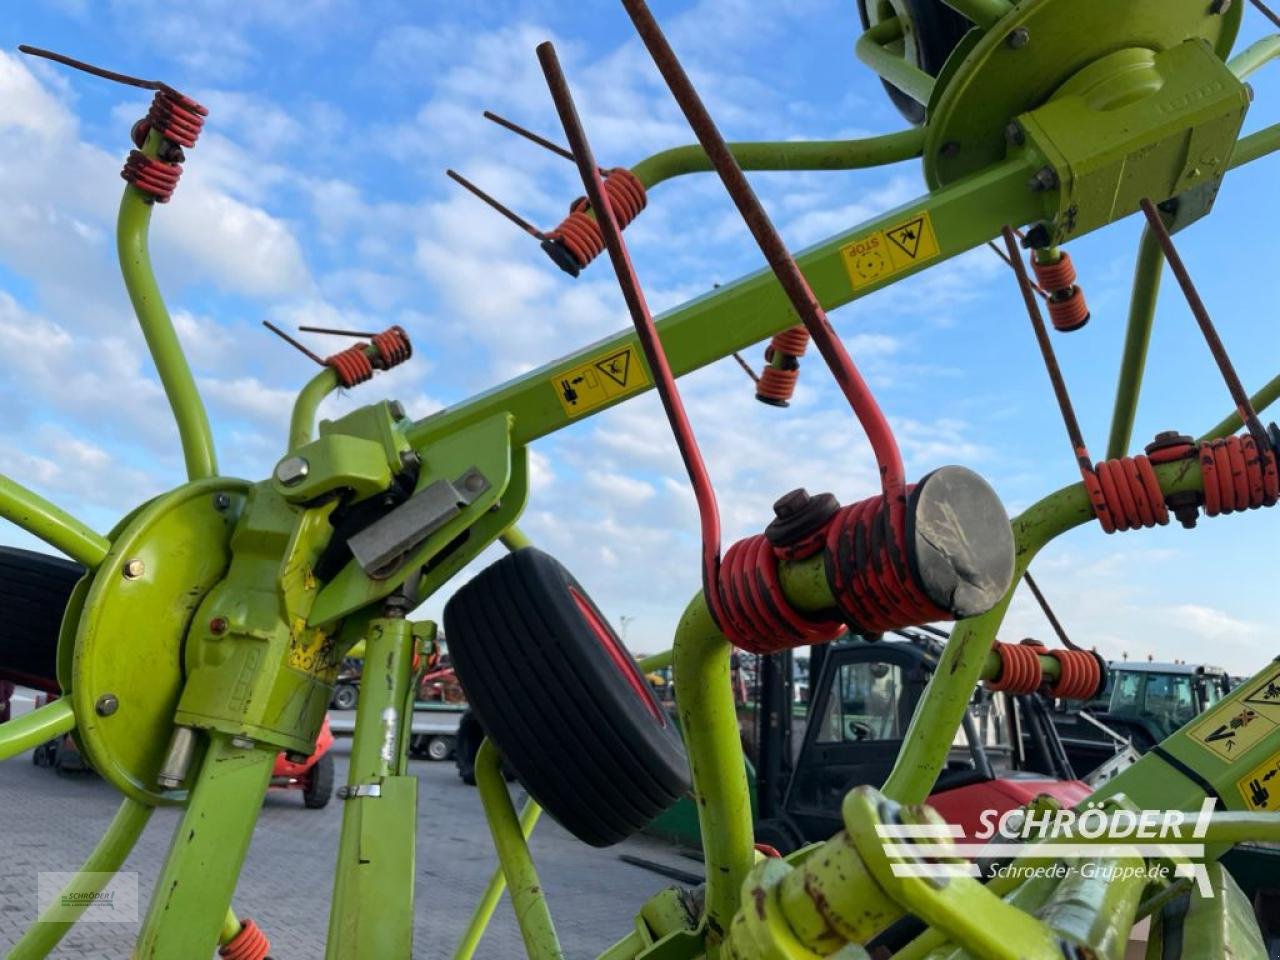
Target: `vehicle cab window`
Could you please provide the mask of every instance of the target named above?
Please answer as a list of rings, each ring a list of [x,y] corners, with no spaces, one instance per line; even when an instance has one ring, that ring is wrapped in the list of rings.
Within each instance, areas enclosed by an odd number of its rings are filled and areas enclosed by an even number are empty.
[[[855,662],[843,664],[835,675],[825,708],[818,736],[819,742],[830,743],[873,740],[898,740],[903,736],[900,706],[903,691],[902,672],[898,665],[881,662]]]

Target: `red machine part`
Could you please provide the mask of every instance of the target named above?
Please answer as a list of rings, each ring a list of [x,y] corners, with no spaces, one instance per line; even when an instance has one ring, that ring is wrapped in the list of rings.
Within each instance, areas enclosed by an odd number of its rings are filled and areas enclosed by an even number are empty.
[[[1009,778],[986,781],[939,792],[930,796],[927,801],[945,820],[964,829],[966,838],[970,840],[985,834],[992,812],[997,816],[1025,806],[1041,795],[1048,795],[1056,799],[1065,808],[1072,808],[1084,802],[1092,793],[1092,788],[1079,780],[1065,781],[1038,779]],[[987,814],[987,823],[982,817]]]
[[[774,336],[765,350],[764,357],[766,364],[757,382],[756,397],[762,402],[777,406],[787,406],[793,396],[799,373],[799,358],[804,357],[811,337],[803,324],[788,329]]]
[[[350,388],[371,379],[375,370],[387,370],[404,362],[412,356],[412,347],[407,332],[397,325],[370,337],[370,343],[359,342],[325,359],[324,364],[335,369],[341,387]],[[371,357],[366,351],[372,344],[375,354]]]
[[[122,178],[160,203],[165,203],[170,200],[182,174],[181,147],[194,147],[209,111],[196,101],[168,87],[161,87],[156,92],[147,115],[136,123],[131,131],[131,137],[137,149],[131,151],[121,172]],[[161,151],[167,159],[160,159],[147,156],[141,151],[151,130],[156,130],[174,149]]]
[[[1059,250],[1059,259],[1050,263],[1041,263],[1033,252],[1030,263],[1036,275],[1038,285],[1047,295],[1046,303],[1051,322],[1059,332],[1070,332],[1081,328],[1089,321],[1090,313],[1083,292],[1076,283],[1077,274],[1069,254]]]
[[[1261,449],[1251,434],[1246,433],[1204,443],[1199,446],[1199,460],[1203,476],[1206,515],[1211,517],[1275,504],[1280,497],[1280,483],[1275,452],[1269,444]]]
[[[1046,690],[1047,695],[1056,698],[1076,700],[1088,700],[1098,695],[1105,685],[1106,675],[1104,665],[1098,655],[1085,650],[1048,649],[1037,643],[1029,642],[1014,644],[996,642],[992,648],[1001,660],[1001,668],[996,678],[985,683],[988,689],[1018,695],[1036,693],[1045,682],[1039,656],[1050,656],[1057,660],[1060,666],[1059,678]]]
[[[554,229],[546,234],[546,240],[558,242],[568,250],[580,269],[585,267],[604,251],[606,246],[598,218],[591,215],[591,204],[585,196],[571,203],[569,215]],[[619,167],[609,170],[602,182],[605,195],[619,230],[625,229],[646,206],[647,198],[644,186],[629,169]]]
[[[266,960],[270,951],[270,943],[264,932],[252,919],[244,918],[239,933],[226,944],[219,948],[219,956],[225,960]]]

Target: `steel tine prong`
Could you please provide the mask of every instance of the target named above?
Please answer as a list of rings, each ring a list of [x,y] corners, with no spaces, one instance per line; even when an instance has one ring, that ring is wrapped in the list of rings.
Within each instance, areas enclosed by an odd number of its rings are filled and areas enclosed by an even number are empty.
[[[448,169],[445,174],[523,230],[528,234],[541,241],[545,241],[547,237],[533,225],[505,206],[480,188],[452,169]]]
[[[261,324],[309,358],[321,366],[326,366],[325,360],[317,355],[304,345],[285,331],[268,321],[263,320]]]

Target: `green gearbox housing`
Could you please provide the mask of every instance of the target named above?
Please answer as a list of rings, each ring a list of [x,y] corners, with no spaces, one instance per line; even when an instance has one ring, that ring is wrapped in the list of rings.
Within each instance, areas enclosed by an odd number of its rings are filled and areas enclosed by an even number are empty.
[[[1172,227],[1182,227],[1208,213],[1230,162],[1250,99],[1249,89],[1216,54],[1206,39],[1191,39],[1161,52],[1136,47],[1115,51],[1077,72],[1043,106],[1017,117],[1023,143],[1011,153],[1027,153],[1035,166],[1051,168],[1055,177],[1035,184],[1045,191],[1045,222],[1052,243],[1060,243],[1108,224],[1138,210],[1141,199],[1179,198],[1172,211]]]

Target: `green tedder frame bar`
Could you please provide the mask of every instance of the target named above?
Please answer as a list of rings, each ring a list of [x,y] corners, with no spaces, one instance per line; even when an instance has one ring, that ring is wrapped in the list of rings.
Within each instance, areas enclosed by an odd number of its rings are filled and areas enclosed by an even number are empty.
[[[527,445],[651,389],[654,380],[634,332],[620,333],[415,423],[395,403],[379,402],[315,427],[318,406],[340,383],[332,368],[317,374],[298,394],[284,455],[269,479],[252,483],[219,476],[210,425],[148,261],[151,198],[130,184],[120,205],[118,243],[124,280],[179,427],[189,482],[138,507],[104,537],[9,478],[0,478],[0,514],[86,567],[64,620],[58,667],[64,698],[0,728],[0,760],[72,729],[92,764],[125,795],[119,813],[69,889],[83,892],[121,866],[157,804],[184,808],[138,942],[137,957],[203,957],[242,929],[230,903],[277,752],[310,752],[342,654],[363,639],[366,667],[345,798],[326,956],[336,959],[408,956],[413,931],[416,782],[406,769],[411,690],[435,642],[435,626],[405,616],[491,543],[527,544],[515,525],[528,497]],[[745,170],[852,169],[923,158],[929,193],[800,253],[796,259],[824,308],[835,309],[997,238],[1005,225],[1028,226],[1038,254],[1130,215],[1151,197],[1175,232],[1207,214],[1227,171],[1280,149],[1280,124],[1238,138],[1250,97],[1244,78],[1280,54],[1280,37],[1270,37],[1227,62],[1244,5],[1182,0],[946,0],[976,25],[936,79],[900,55],[907,26],[896,16],[871,27],[856,49],[868,66],[929,108],[925,128],[857,142],[736,144],[733,152]],[[846,832],[783,861],[757,858],[729,675],[730,647],[699,592],[681,618],[672,653],[680,718],[692,769],[708,875],[700,910],[671,890],[654,897],[604,958],[864,956],[860,943],[894,917],[914,913],[929,927],[900,957],[972,955],[1002,958],[1059,957],[1059,941],[1096,946],[1099,956],[1119,958],[1130,925],[1159,906],[1139,884],[1015,885],[959,878],[942,886],[893,875],[876,839],[877,824],[931,822],[922,810],[976,684],[992,676],[991,649],[1009,601],[958,625],[913,719],[905,747],[882,793],[859,789],[845,801]],[[1241,786],[1256,766],[1280,753],[1280,718],[1237,756],[1206,749],[1196,721],[1094,796],[1109,813],[1148,806],[1196,810],[1207,796],[1220,802],[1207,838],[1211,860],[1240,839],[1278,839],[1276,816],[1251,802]],[[761,270],[664,314],[656,323],[674,374],[682,376],[794,325],[797,317],[772,272]],[[561,957],[550,910],[525,841],[539,810],[514,811],[491,746],[477,758],[477,780],[501,865],[456,956],[471,957],[506,883],[532,958]],[[413,542],[375,544],[322,583],[312,572],[329,544],[333,491],[379,494],[411,466],[416,492],[443,490],[448,501]],[[1142,238],[1109,448],[1112,457],[1128,452],[1164,257],[1149,232]],[[1095,517],[1082,483],[1052,494],[1014,520],[1018,575],[1053,538]],[[780,563],[782,590],[796,610],[818,612],[834,606],[820,558]],[[680,147],[639,162],[632,171],[645,186],[711,168],[700,147]],[[68,919],[43,917],[11,951],[13,960],[44,957],[67,931]],[[1187,459],[1155,468],[1164,493],[1203,490],[1199,463]],[[577,371],[616,358],[624,363],[618,385],[574,389]],[[1207,719],[1227,721],[1247,694],[1278,670],[1271,662]],[[1255,395],[1258,410],[1280,395],[1280,377]],[[911,251],[889,243],[906,226],[919,240]],[[1241,427],[1233,414],[1205,434],[1223,436]],[[141,150],[155,158],[163,139],[153,129]]]

